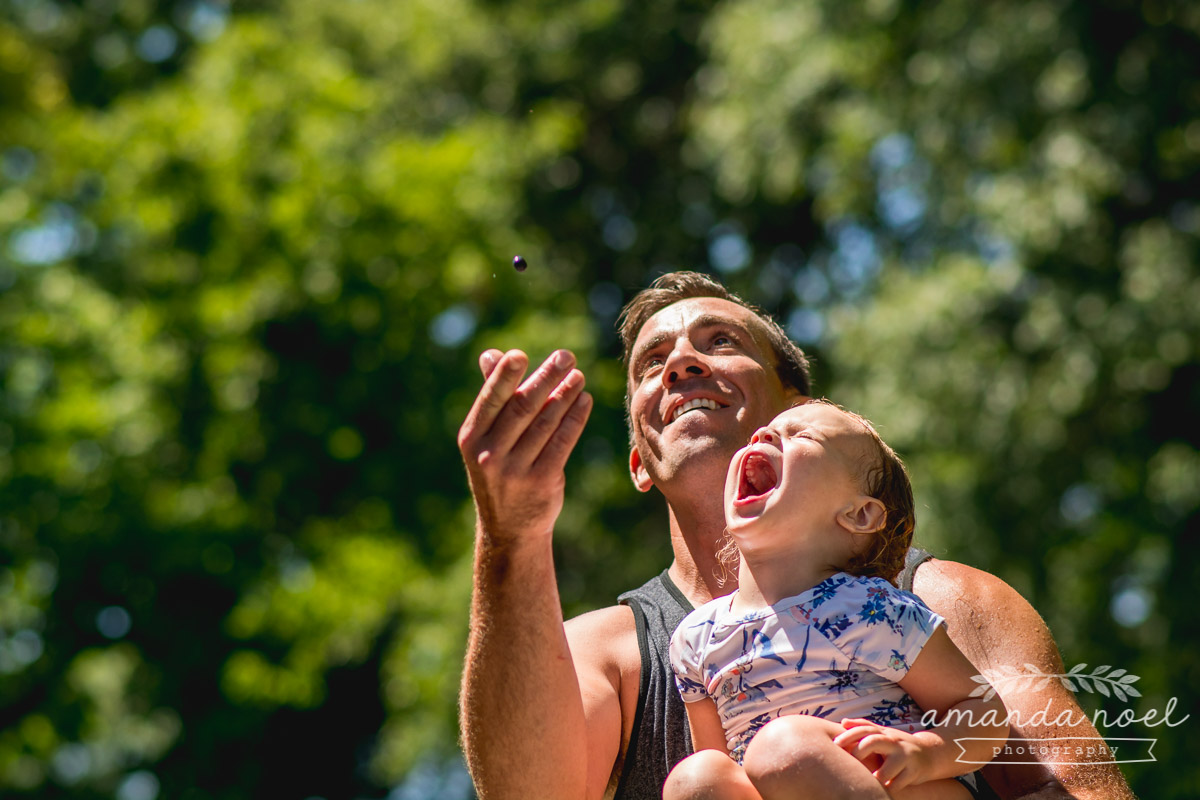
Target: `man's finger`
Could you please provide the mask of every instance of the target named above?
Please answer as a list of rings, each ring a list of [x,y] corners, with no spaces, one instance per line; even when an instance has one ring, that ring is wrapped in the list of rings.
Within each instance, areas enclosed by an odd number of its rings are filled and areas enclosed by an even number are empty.
[[[489,431],[514,393],[524,373],[528,363],[528,357],[518,349],[504,354],[495,365],[476,398],[459,432],[459,440],[460,448],[465,447],[469,441],[478,439]]]
[[[541,411],[530,422],[526,430],[512,448],[511,453],[518,462],[531,463],[538,458],[548,440],[558,429],[563,419],[583,389],[585,382],[583,372],[573,368],[551,392]]]
[[[576,399],[534,463],[534,467],[539,470],[562,470],[571,452],[578,441],[588,419],[593,404],[592,395],[583,391]]]
[[[556,388],[575,365],[575,357],[570,351],[559,350],[549,356],[512,394],[489,429],[488,434],[491,444],[498,452],[509,452],[525,432],[536,415],[541,412],[552,390]]]
[[[491,348],[481,353],[479,357],[479,367],[485,380],[489,377],[503,356],[504,355],[499,349]]]

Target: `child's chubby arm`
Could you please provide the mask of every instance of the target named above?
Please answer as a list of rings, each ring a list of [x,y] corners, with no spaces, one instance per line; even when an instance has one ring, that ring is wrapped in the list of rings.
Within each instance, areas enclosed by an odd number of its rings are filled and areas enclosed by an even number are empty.
[[[842,722],[847,729],[834,742],[866,763],[873,755],[882,761],[873,773],[886,786],[894,789],[972,772],[993,757],[994,750],[1007,739],[1006,709],[997,695],[989,699],[968,696],[981,685],[971,679],[978,673],[970,662],[953,643],[943,628],[938,627],[899,684],[927,714],[935,711],[937,723],[924,731],[910,733],[877,725],[865,719],[847,719]],[[962,741],[967,738],[988,739],[992,741]]]
[[[725,736],[715,702],[709,697],[685,704],[694,750],[698,752],[707,749],[717,750],[728,755],[728,750]]]

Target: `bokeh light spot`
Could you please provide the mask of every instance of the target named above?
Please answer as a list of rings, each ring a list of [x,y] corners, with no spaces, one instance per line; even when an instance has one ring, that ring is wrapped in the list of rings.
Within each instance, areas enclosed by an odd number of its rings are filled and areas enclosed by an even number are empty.
[[[156,800],[160,790],[160,783],[157,777],[152,773],[144,770],[140,770],[132,773],[125,777],[119,785],[116,791],[116,800]]]
[[[120,639],[129,633],[132,622],[131,617],[127,610],[119,606],[109,606],[104,608],[97,614],[96,621],[97,628],[102,635],[110,639]]]
[[[151,63],[160,63],[172,57],[176,52],[178,41],[178,35],[169,27],[162,25],[156,25],[149,28],[139,37],[136,48],[138,55],[144,60]]]
[[[455,305],[447,309],[434,318],[430,326],[430,335],[434,342],[441,346],[450,348],[457,347],[465,343],[474,333],[476,326],[476,315],[470,308],[464,305]]]

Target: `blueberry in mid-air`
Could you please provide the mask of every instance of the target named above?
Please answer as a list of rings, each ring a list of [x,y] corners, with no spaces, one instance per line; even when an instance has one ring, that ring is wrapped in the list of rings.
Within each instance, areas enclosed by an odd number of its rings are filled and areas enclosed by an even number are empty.
[[[513,257],[513,267],[519,272],[524,272],[528,266],[526,260],[522,256],[518,255]]]

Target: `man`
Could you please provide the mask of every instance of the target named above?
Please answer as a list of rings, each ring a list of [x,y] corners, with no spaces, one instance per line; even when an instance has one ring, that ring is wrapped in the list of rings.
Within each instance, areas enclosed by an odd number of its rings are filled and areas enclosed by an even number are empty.
[[[667,500],[674,561],[664,574],[622,597],[623,604],[591,612],[563,623],[551,551],[552,528],[563,503],[564,465],[586,422],[592,403],[570,352],[558,351],[522,382],[529,361],[521,351],[487,351],[479,359],[486,381],[458,435],[478,513],[471,631],[462,688],[463,749],[482,800],[656,798],[671,767],[690,752],[684,715],[666,660],[666,637],[689,609],[736,587],[716,582],[723,529],[722,488],[730,456],[777,412],[810,393],[806,360],[775,322],[707,277],[696,273],[673,273],[659,278],[625,307],[621,324],[627,370],[631,478],[642,492],[656,486]],[[947,618],[951,638],[981,672],[1029,663],[1050,674],[1064,671],[1054,642],[1038,614],[1011,587],[989,574],[953,562],[913,559],[904,577],[933,610]],[[1115,766],[1035,764],[988,766],[982,773],[1002,798],[1133,798]],[[1012,738],[1097,737],[1092,725],[1053,726],[1062,711],[1083,717],[1071,694],[1055,681],[1040,690],[1027,683],[997,687],[1010,712],[1020,713]],[[1043,708],[1047,724],[1031,724]]]

